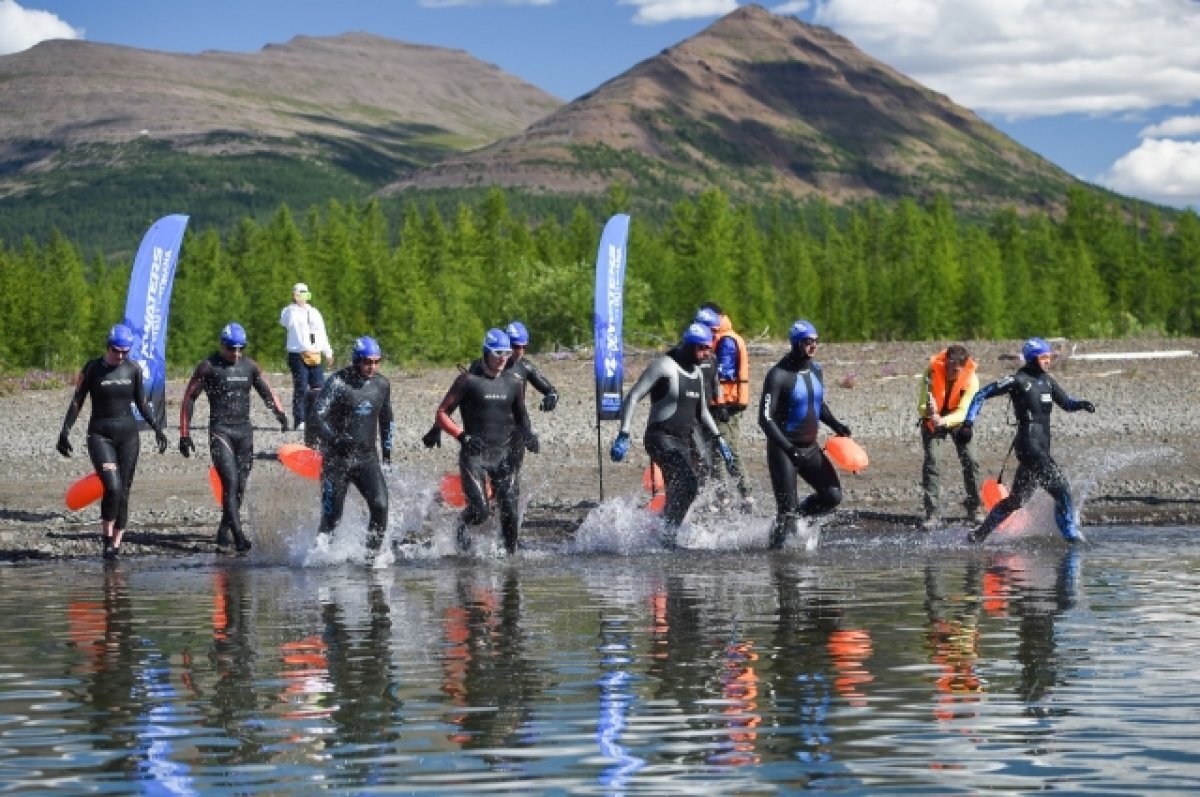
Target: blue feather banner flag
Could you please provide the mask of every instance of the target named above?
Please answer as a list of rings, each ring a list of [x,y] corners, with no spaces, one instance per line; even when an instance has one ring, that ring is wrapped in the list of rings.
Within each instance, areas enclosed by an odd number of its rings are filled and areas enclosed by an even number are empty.
[[[597,420],[614,420],[619,418],[623,392],[623,344],[622,333],[623,311],[623,295],[627,249],[627,241],[630,217],[626,214],[618,214],[611,217],[604,228],[597,256],[593,322],[597,409]]]
[[[135,342],[129,357],[142,368],[147,400],[160,428],[164,428],[166,405],[166,341],[170,299],[180,248],[189,217],[185,215],[170,215],[160,219],[152,225],[143,238],[133,265],[126,302],[124,323],[133,331]],[[134,415],[141,421],[140,413],[134,407]]]

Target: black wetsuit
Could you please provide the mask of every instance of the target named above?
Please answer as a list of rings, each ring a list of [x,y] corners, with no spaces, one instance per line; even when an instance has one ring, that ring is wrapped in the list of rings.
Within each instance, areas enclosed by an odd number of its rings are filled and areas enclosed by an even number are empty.
[[[641,375],[625,398],[622,408],[620,432],[628,434],[635,405],[648,393],[651,398],[650,416],[643,441],[650,458],[662,470],[666,495],[663,518],[669,528],[678,529],[700,489],[699,465],[696,460],[696,426],[703,425],[708,433],[714,437],[719,433],[708,411],[702,372],[690,351],[691,347],[677,346],[651,363]]]
[[[1091,405],[1070,397],[1035,361],[1024,366],[1013,374],[985,386],[978,391],[968,410],[964,423],[973,424],[984,402],[994,396],[1009,395],[1018,426],[1013,446],[1018,463],[1010,495],[993,506],[983,524],[972,534],[975,540],[983,540],[1010,515],[1028,501],[1039,485],[1054,498],[1056,523],[1063,537],[1073,542],[1080,538],[1068,481],[1050,453],[1051,442],[1050,417],[1054,404],[1069,412],[1074,412]]]
[[[499,505],[502,531],[505,547],[510,553],[516,550],[520,524],[519,504],[520,490],[519,478],[524,442],[530,428],[529,416],[524,403],[525,382],[506,369],[495,376],[489,376],[481,360],[475,360],[467,371],[457,377],[439,407],[439,421],[445,431],[454,435],[458,430],[446,426],[450,416],[456,409],[460,411],[464,433],[482,441],[482,451],[472,452],[465,446],[460,450],[459,464],[463,493],[468,501],[460,520],[461,525],[481,525],[490,515],[485,483],[490,480]]]
[[[209,451],[222,485],[222,516],[217,535],[217,545],[228,545],[233,540],[241,550],[249,549],[240,520],[240,510],[253,463],[253,429],[250,417],[250,389],[254,389],[277,418],[283,414],[283,407],[266,381],[261,368],[255,361],[244,356],[235,362],[228,361],[218,353],[214,353],[197,365],[185,390],[181,406],[180,433],[182,437],[189,436],[195,402],[202,390],[209,399]]]
[[[385,458],[390,460],[393,441],[394,419],[390,398],[390,382],[379,373],[365,379],[354,364],[336,372],[327,380],[314,405],[314,413],[307,422],[317,424],[325,453],[322,466],[322,515],[319,533],[330,533],[340,521],[349,484],[354,483],[369,508],[368,546],[377,549],[382,542],[388,519],[388,493],[375,443],[377,435]]]
[[[775,365],[764,379],[758,422],[767,437],[767,459],[777,511],[777,531],[786,531],[785,525],[802,515],[819,515],[833,510],[842,500],[840,480],[834,467],[818,444],[817,436],[820,421],[836,430],[842,427],[824,402],[823,374],[820,364],[793,350]],[[816,491],[800,502],[797,491],[797,475]],[[773,544],[779,540],[773,532]]]
[[[128,359],[111,366],[102,357],[87,361],[80,373],[73,398],[64,421],[63,430],[69,431],[77,418],[87,397],[91,395],[92,411],[87,430],[87,447],[92,464],[104,487],[104,493],[101,503],[101,519],[114,523],[115,530],[125,530],[128,518],[128,499],[138,460],[140,447],[138,420],[133,413],[133,406],[157,433],[152,413],[146,400],[141,367]]]

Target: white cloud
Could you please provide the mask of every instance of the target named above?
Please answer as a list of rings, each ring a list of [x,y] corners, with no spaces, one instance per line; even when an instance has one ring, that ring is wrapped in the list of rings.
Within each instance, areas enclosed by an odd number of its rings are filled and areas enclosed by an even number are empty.
[[[1096,182],[1118,192],[1172,205],[1200,207],[1200,142],[1148,138],[1135,149],[1118,159],[1106,173],[1097,178]]]
[[[618,5],[632,5],[638,9],[632,20],[635,24],[656,24],[676,20],[720,16],[735,10],[738,6],[737,0],[618,0]]]
[[[1072,113],[1109,114],[1168,105],[1186,105],[1200,98],[1200,4],[1194,0],[888,0],[814,0],[813,21],[837,30],[867,52],[965,106],[1014,118]]]
[[[75,39],[83,37],[83,31],[75,29],[50,12],[23,8],[13,0],[0,0],[0,55],[23,51],[44,40],[51,39]]]
[[[1165,120],[1159,123],[1143,128],[1138,134],[1141,138],[1160,137],[1182,137],[1200,135],[1200,116],[1177,116]]]
[[[780,15],[798,15],[807,12],[811,6],[810,0],[789,0],[789,1],[771,8],[772,13]]]

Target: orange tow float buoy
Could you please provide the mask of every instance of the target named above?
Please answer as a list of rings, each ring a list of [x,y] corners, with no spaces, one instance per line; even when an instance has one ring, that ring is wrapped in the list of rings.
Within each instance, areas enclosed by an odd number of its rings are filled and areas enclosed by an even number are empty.
[[[462,487],[461,475],[457,473],[446,473],[441,480],[439,489],[443,502],[448,505],[457,508],[465,507],[468,502]],[[493,496],[492,484],[489,480],[486,484],[486,490],[489,501]]]
[[[989,511],[1000,501],[1009,496],[1009,489],[995,478],[988,478],[984,483],[981,490],[981,495],[983,503],[985,509]]]
[[[869,463],[867,453],[858,443],[848,436],[833,436],[826,441],[825,452],[834,465],[851,473],[858,473],[866,469]]]
[[[277,450],[277,456],[281,463],[289,470],[306,479],[319,480],[323,458],[320,452],[305,445],[292,443],[281,445]]]
[[[223,506],[223,489],[219,475],[214,465],[210,465],[208,476],[211,490],[218,506]]]
[[[93,471],[82,477],[69,486],[65,494],[65,502],[68,509],[75,511],[79,510],[89,505],[102,497],[104,490],[103,485],[97,473]]]

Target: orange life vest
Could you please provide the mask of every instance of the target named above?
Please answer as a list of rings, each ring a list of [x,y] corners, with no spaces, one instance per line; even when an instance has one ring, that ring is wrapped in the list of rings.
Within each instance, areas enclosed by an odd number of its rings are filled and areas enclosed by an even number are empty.
[[[960,369],[954,382],[947,391],[946,372],[946,350],[930,358],[929,377],[929,396],[926,400],[934,403],[927,411],[936,411],[938,415],[945,415],[957,409],[967,388],[969,382],[976,370],[976,362],[970,356]]]
[[[716,331],[713,350],[715,354],[723,339],[727,337],[732,339],[737,343],[738,359],[735,380],[719,380],[717,394],[709,405],[743,409],[749,406],[750,393],[749,382],[749,364],[747,348],[741,336],[732,329],[731,323],[726,315],[722,315]]]

